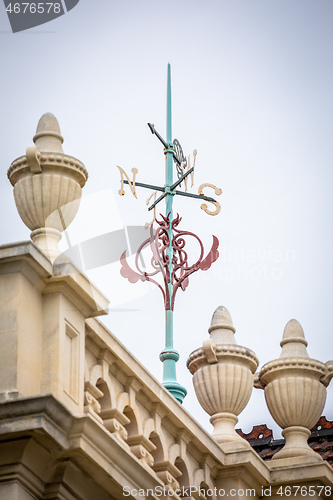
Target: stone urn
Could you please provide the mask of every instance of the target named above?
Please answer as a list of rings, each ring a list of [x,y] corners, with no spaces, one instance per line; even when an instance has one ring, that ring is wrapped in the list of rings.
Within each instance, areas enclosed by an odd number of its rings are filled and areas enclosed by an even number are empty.
[[[210,421],[214,427],[212,435],[219,444],[231,442],[236,443],[243,448],[249,448],[247,441],[237,434],[234,427],[238,421],[237,417],[246,406],[250,398],[254,381],[254,374],[258,365],[258,360],[255,354],[247,348],[237,345],[234,334],[235,330],[228,310],[221,305],[214,312],[209,330],[210,339],[203,342],[203,347],[192,352],[187,361],[187,366],[193,376],[193,382],[196,395],[202,407],[211,417]]]
[[[27,148],[26,154],[13,161],[7,172],[9,180],[14,187],[14,196],[16,205],[21,218],[31,231],[31,239],[52,262],[60,254],[58,243],[61,238],[61,234],[73,220],[79,207],[82,188],[87,180],[88,174],[83,164],[78,160],[63,153],[62,145],[63,140],[57,119],[50,113],[46,113],[40,119],[37,128],[36,134],[33,139],[35,146]]]
[[[312,461],[322,461],[321,457],[311,449],[307,442],[310,435],[310,430],[316,423],[321,415],[325,405],[326,395],[326,388],[333,374],[333,362],[331,361],[325,364],[309,357],[306,348],[308,344],[305,339],[303,330],[299,322],[291,319],[286,325],[281,343],[282,351],[279,359],[269,362],[263,366],[256,378],[255,387],[264,389],[266,402],[269,410],[276,423],[283,429],[282,434],[285,439],[285,444],[281,451],[274,455],[272,459],[280,459],[296,457],[308,458]]]

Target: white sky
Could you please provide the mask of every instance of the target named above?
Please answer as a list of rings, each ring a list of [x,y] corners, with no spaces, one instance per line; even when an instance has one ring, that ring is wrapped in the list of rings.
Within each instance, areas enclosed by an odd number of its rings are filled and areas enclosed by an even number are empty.
[[[172,64],[173,135],[179,139],[186,154],[198,149],[194,189],[205,181],[222,187],[221,212],[216,218],[206,215],[196,200],[176,198],[174,210],[183,216],[183,228],[198,233],[209,251],[212,233],[220,239],[221,257],[209,272],[193,275],[186,293],[178,292],[175,314],[175,347],[182,355],[177,365],[178,380],[190,390],[184,405],[210,432],[209,418],[195,399],[190,375],[185,366],[187,356],[207,338],[212,313],[218,305],[224,304],[232,314],[238,343],[252,349],[260,359],[260,366],[280,355],[280,343],[285,325],[290,318],[298,318],[304,329],[310,356],[325,362],[333,358],[332,323],[333,271],[332,185],[333,81],[333,4],[331,0],[277,0],[139,1],[81,0],[74,9],[59,19],[29,31],[12,35],[4,8],[0,5],[1,101],[2,116],[0,127],[2,145],[1,218],[2,243],[28,239],[29,231],[18,217],[6,171],[10,163],[30,146],[38,120],[48,110],[57,116],[65,139],[64,151],[82,160],[90,174],[83,196],[82,210],[68,233],[73,243],[129,225],[142,225],[150,219],[144,202],[150,193],[138,188],[139,201],[134,199],[129,190],[123,198],[118,197],[119,175],[116,165],[120,165],[129,173],[134,166],[139,169],[137,181],[164,184],[164,160],[162,146],[145,125],[149,120],[164,137],[167,62]],[[117,265],[97,269],[89,274],[111,300],[111,313],[104,321],[110,329],[157,378],[161,380],[162,366],[157,356],[164,346],[164,315],[161,293],[146,284],[131,285],[119,276]],[[269,427],[277,428],[265,407],[263,392],[255,390],[248,406],[241,415],[239,424],[246,433],[256,424],[267,423]],[[331,387],[324,415],[333,420],[333,392]]]

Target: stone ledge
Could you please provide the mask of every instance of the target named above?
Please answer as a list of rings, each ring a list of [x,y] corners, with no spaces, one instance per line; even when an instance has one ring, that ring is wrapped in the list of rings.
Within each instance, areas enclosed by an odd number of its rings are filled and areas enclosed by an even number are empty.
[[[88,416],[75,417],[56,399],[51,394],[21,399],[0,404],[0,447],[3,442],[13,441],[27,437],[32,437],[34,441],[52,450],[52,463],[47,465],[51,470],[59,461],[64,463],[72,457],[82,473],[95,481],[98,477],[98,484],[109,494],[119,498],[123,487],[153,489],[163,484],[150,469],[146,467],[101,425]],[[1,482],[1,467],[0,469],[0,484]]]
[[[22,260],[26,262],[42,277],[47,277],[52,276],[53,271],[52,268],[52,264],[39,248],[30,241],[25,241],[2,245],[0,247],[0,265],[2,266],[6,264],[14,263]],[[8,272],[16,272],[15,268],[12,266],[13,270]]]
[[[35,244],[30,241],[24,241],[0,246],[0,274],[6,274],[21,273],[43,294],[52,293],[60,291],[64,293],[70,301],[75,301],[78,308],[83,309],[86,316],[95,316],[108,314],[109,300],[69,259],[58,259],[53,266],[51,262]]]
[[[333,485],[333,468],[325,461],[320,462],[312,460],[307,460],[307,457],[291,457],[293,458],[277,459],[266,462],[270,470],[271,478],[271,482],[274,483],[280,481],[286,481],[285,476],[287,472],[288,478],[288,482],[292,484],[293,482],[297,481],[301,482],[307,480],[311,481],[322,480],[326,484]]]
[[[89,280],[87,276],[80,271],[69,259],[63,259],[56,262],[53,267],[53,276],[49,277],[44,280],[45,283],[44,294],[52,293],[60,291],[71,301],[75,300],[79,309],[84,306],[86,317],[104,315],[108,313],[109,301],[107,297]]]

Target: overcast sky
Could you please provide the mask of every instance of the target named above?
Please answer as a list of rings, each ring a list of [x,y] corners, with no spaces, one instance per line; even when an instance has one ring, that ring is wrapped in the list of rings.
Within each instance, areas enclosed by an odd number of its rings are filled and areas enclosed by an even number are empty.
[[[183,216],[182,228],[196,232],[209,250],[214,233],[220,240],[220,259],[205,273],[193,275],[186,293],[178,292],[175,311],[174,344],[182,357],[177,364],[178,380],[190,390],[183,405],[211,433],[209,419],[196,400],[185,359],[207,338],[212,314],[218,305],[226,305],[233,319],[238,343],[253,350],[260,359],[260,366],[280,355],[280,344],[285,324],[292,318],[298,319],[304,328],[310,356],[325,362],[333,357],[332,324],[333,264],[332,134],[333,130],[333,4],[331,0],[223,0],[140,1],[80,0],[78,5],[67,14],[49,23],[25,32],[12,34],[4,7],[0,5],[1,83],[1,119],[0,128],[2,148],[1,214],[1,243],[29,239],[29,231],[18,217],[6,171],[11,162],[30,146],[40,116],[48,110],[57,116],[64,139],[64,151],[80,159],[89,170],[89,179],[84,189],[81,209],[68,234],[72,245],[129,225],[142,225],[150,219],[145,202],[151,193],[139,188],[136,201],[128,189],[124,197],[119,197],[119,165],[128,172],[134,167],[138,168],[137,181],[164,184],[164,149],[146,126],[151,121],[164,137],[167,62],[172,65],[173,134],[181,143],[186,154],[197,151],[194,193],[204,181],[222,188],[221,212],[216,218],[205,214],[195,199],[175,198],[174,210]],[[119,276],[119,265],[115,263],[86,272],[110,298],[110,315],[103,320],[114,334],[161,381],[162,369],[158,356],[164,345],[164,311],[160,292],[147,284],[132,285]],[[246,433],[257,423],[276,428],[265,406],[263,392],[255,390],[248,406],[241,415],[239,424]],[[324,415],[333,420],[333,392],[331,387]]]

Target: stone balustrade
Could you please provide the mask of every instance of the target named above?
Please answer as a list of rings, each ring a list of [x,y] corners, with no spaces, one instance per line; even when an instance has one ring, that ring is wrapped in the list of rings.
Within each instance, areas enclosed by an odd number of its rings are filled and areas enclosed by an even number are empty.
[[[98,319],[87,319],[86,324],[85,371],[85,400],[90,402],[85,405],[85,409],[93,419],[100,423],[138,459],[143,467],[147,468],[166,486],[174,490],[186,488],[214,488],[214,478],[221,459],[221,451],[217,444],[213,444],[218,456],[211,454],[211,439],[204,430],[200,428],[192,418],[157,380],[139,363],[131,355],[112,335]]]

